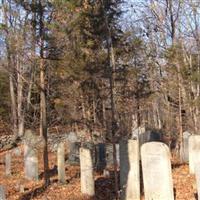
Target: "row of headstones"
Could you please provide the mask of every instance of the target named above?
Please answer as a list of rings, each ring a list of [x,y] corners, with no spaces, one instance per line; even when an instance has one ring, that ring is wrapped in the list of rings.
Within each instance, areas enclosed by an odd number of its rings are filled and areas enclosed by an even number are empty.
[[[173,199],[173,190],[171,172],[170,153],[168,148],[165,144],[158,142],[151,142],[143,145],[141,149],[141,153],[143,176],[144,183],[145,199],[163,199],[167,194],[168,199]],[[134,199],[139,199],[140,192],[139,155],[139,147],[138,140],[131,140],[127,141],[121,141],[119,150],[120,154],[120,178],[121,192],[125,199],[133,198]],[[93,196],[94,194],[94,187],[93,166],[91,150],[88,148],[81,147],[80,150],[81,181],[81,192]],[[189,164],[191,173],[195,173],[197,180],[197,186],[199,192],[200,190],[200,170],[197,169],[200,164],[200,136],[189,136]],[[38,162],[36,150],[25,144],[24,150],[25,172],[25,178],[38,180]],[[58,181],[65,183],[65,150],[64,143],[60,143],[58,146],[57,157],[58,155]],[[7,153],[5,158],[6,164],[6,173],[8,176],[11,172],[11,154]]]
[[[170,151],[167,145],[163,143],[159,142],[149,142],[142,145],[141,150],[142,172],[144,187],[145,199],[150,200],[174,200],[173,183],[172,178],[172,174],[170,157]],[[132,199],[136,200],[140,200],[140,173],[139,164],[140,160],[139,145],[140,147],[138,140],[129,140],[127,141],[121,141],[120,146],[120,185],[121,199],[126,200]],[[92,166],[92,158],[89,150],[83,149],[80,150],[81,166],[81,191],[86,194],[93,196],[94,195],[94,184]],[[196,135],[189,136],[189,165],[191,174],[195,174],[197,185],[198,196],[200,199],[200,172],[199,168],[200,164],[200,136]]]
[[[170,155],[169,148],[164,143],[158,142],[150,142],[145,144],[141,148],[141,154],[143,177],[144,183],[145,199],[150,200],[164,200],[162,199],[174,200],[172,179],[171,170]],[[120,144],[120,190],[121,194],[120,195],[121,199],[126,200],[134,199],[135,200],[139,200],[140,198],[140,161],[139,144],[138,140],[129,140],[127,141],[121,141]],[[81,189],[82,193],[92,196],[95,196],[94,189],[94,183],[91,152],[87,149],[80,148],[80,153],[81,179]]]

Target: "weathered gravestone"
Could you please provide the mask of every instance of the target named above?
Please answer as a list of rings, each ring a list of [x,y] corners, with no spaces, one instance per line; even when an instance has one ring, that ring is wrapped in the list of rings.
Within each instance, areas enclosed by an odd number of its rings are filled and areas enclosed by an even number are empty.
[[[161,141],[161,133],[157,132],[153,130],[149,130],[144,127],[138,127],[138,128],[132,131],[132,139],[139,139],[139,142],[140,146],[144,144],[145,143],[155,141]]]
[[[113,166],[113,144],[109,143],[107,143],[106,146],[106,165],[108,168],[112,166]],[[119,161],[120,163],[119,159],[120,161],[119,156],[119,144],[115,144],[116,150],[116,155],[117,163],[118,167],[120,164]]]
[[[1,184],[0,187],[0,200],[6,200],[5,194],[5,190],[3,186]]]
[[[57,152],[57,156],[58,172],[58,181],[61,183],[65,183],[65,177],[66,179],[65,172],[65,147],[63,142],[62,142],[58,144]]]
[[[120,142],[120,182],[121,200],[140,200],[140,181],[139,162],[139,144],[138,140],[129,140],[127,141],[123,140],[121,141]]]
[[[140,139],[140,135],[144,134],[146,132],[146,128],[144,127],[139,127],[133,130],[132,131],[132,137],[130,138],[135,139]]]
[[[13,149],[12,154],[16,156],[21,156],[21,149],[18,147],[17,147]]]
[[[158,142],[148,142],[150,143],[143,144],[141,150],[142,165],[143,177],[144,186],[145,200],[174,200],[173,188],[172,177],[171,169],[170,154],[169,148],[164,143]]]
[[[70,132],[67,136],[67,141],[72,142],[70,143],[74,142],[78,142],[78,138],[76,133],[74,132]]]
[[[80,159],[81,177],[81,191],[82,193],[90,196],[94,196],[95,194],[94,178],[93,171],[93,164],[92,157],[90,149],[82,147],[80,149]]]
[[[96,157],[95,155],[96,161],[96,167],[97,171],[103,171],[105,169],[106,163],[106,147],[104,143],[100,143],[96,145]]]
[[[80,162],[79,157],[79,149],[81,144],[78,140],[77,134],[74,132],[70,132],[67,137],[67,145],[69,149],[68,159],[67,162],[71,165],[79,165]]]
[[[200,135],[191,135],[189,138],[189,165],[190,173],[193,174],[195,173],[195,163],[200,163]]]
[[[37,137],[31,130],[27,130],[25,133],[24,142],[24,157],[25,173],[25,177],[30,180],[38,180],[38,160],[37,149],[37,145],[39,145],[39,141]]]
[[[80,161],[79,156],[79,149],[81,145],[81,143],[79,142],[70,142],[72,143],[68,143],[69,148],[68,163],[71,165],[79,165]]]
[[[9,152],[7,152],[5,156],[5,164],[6,174],[7,176],[11,175],[11,153]]]
[[[181,150],[181,156],[182,160],[184,163],[188,163],[189,161],[189,138],[191,135],[190,133],[186,131],[187,132],[183,132],[183,148]]]

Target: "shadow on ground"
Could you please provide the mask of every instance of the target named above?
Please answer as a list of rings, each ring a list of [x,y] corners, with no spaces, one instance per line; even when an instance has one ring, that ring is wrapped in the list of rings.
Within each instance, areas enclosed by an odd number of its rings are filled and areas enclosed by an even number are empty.
[[[42,187],[38,187],[33,190],[32,190],[29,192],[22,195],[19,200],[29,200],[35,197],[36,197],[41,194],[45,192],[46,188],[45,186],[40,186]]]
[[[96,179],[95,184],[95,192],[96,196],[95,200],[110,200],[115,199],[115,194],[114,177],[114,171],[109,171],[110,175],[109,177],[100,177]]]

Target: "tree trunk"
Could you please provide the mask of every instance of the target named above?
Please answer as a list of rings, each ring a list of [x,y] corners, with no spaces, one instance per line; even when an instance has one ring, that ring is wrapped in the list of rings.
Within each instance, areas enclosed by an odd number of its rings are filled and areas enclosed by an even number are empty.
[[[24,132],[24,117],[22,105],[23,97],[23,82],[21,76],[22,76],[22,72],[19,59],[17,55],[17,81],[18,79],[17,84],[18,82],[17,89],[17,107],[18,123],[18,132],[19,136],[23,136]]]
[[[17,110],[15,96],[14,85],[13,78],[13,74],[10,73],[9,79],[10,85],[10,90],[11,102],[11,106],[12,118],[13,130],[15,137],[18,137],[17,124]]]
[[[45,70],[44,61],[41,57],[40,70],[40,82],[41,86],[40,97],[40,134],[43,138],[44,144],[43,154],[44,170],[44,177],[45,185],[48,186],[50,182],[49,174],[48,173],[49,169],[48,160],[48,144],[47,127],[47,121],[46,104],[46,96],[45,79]]]

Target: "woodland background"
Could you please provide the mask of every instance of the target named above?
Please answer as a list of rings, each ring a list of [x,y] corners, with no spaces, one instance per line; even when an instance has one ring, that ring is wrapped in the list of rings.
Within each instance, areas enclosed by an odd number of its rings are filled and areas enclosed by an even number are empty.
[[[188,130],[198,134],[200,113],[200,31],[200,3],[192,0],[129,1],[117,0],[26,0],[1,0],[0,21],[0,108],[0,118],[5,134],[5,128],[17,138],[23,135],[25,129],[30,128],[38,131],[45,141],[44,150],[44,156],[47,151],[48,132],[57,127],[57,132],[62,132],[63,128],[76,131],[84,129],[91,138],[96,137],[94,131],[99,132],[106,141],[116,142],[122,137],[129,137],[132,130],[140,126],[144,126],[160,131],[169,141],[176,140],[179,149],[182,145],[182,132]]]

